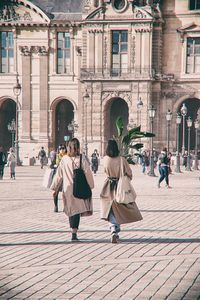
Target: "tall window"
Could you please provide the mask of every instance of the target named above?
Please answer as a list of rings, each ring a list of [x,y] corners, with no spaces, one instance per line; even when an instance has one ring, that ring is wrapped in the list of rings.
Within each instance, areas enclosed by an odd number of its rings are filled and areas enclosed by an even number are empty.
[[[200,0],[190,0],[189,9],[192,10],[200,9]]]
[[[200,73],[200,38],[188,38],[187,41],[187,54],[186,71],[188,73]]]
[[[14,53],[13,32],[0,32],[0,73],[10,73],[14,72]]]
[[[57,56],[57,72],[60,74],[64,74],[62,73],[69,74],[70,72],[70,34],[66,32],[59,32],[57,36],[58,41]]]
[[[126,30],[122,30],[124,31],[112,31],[112,75],[116,75],[116,76],[122,73],[127,73],[128,67],[128,31]]]

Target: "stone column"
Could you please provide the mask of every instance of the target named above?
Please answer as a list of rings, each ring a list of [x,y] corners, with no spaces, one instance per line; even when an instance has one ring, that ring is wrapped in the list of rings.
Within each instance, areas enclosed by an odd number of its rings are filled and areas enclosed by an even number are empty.
[[[47,141],[48,139],[48,51],[46,47],[40,47],[39,56],[40,54],[40,105],[39,130],[39,136],[40,140]]]
[[[95,33],[93,31],[89,31],[88,34],[88,47],[87,60],[87,64],[89,69],[94,70],[95,66]]]
[[[22,56],[22,106],[21,110],[22,110],[21,114],[22,120],[22,129],[21,133],[22,133],[21,139],[30,140],[31,138],[31,53],[30,49],[26,46],[25,46],[20,47],[20,48]]]
[[[74,33],[73,28],[70,32],[70,46],[71,44],[70,49],[70,73],[73,77],[74,75],[74,40],[75,42],[74,37]]]
[[[142,49],[141,38],[141,34],[140,30],[136,30],[136,42],[135,40],[136,48],[135,59],[136,63],[135,67],[136,69],[136,73],[141,73],[141,55]]]
[[[95,58],[96,66],[96,70],[98,73],[102,73],[103,55],[102,57],[103,53],[103,44],[102,40],[103,38],[102,33],[100,30],[95,36],[95,45],[96,43],[95,52]]]

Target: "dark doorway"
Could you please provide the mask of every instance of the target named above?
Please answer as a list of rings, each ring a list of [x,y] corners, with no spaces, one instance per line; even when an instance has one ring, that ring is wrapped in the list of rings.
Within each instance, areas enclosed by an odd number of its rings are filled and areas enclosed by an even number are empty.
[[[194,122],[195,120],[200,118],[200,116],[198,115],[200,108],[200,100],[198,99],[192,98],[194,99],[188,99],[183,102],[180,106],[178,111],[179,113],[184,102],[187,108],[187,114],[185,120],[185,149],[187,152],[188,146],[188,133],[187,120],[189,116],[192,118],[193,123],[191,129],[191,134],[190,149],[193,150],[195,149],[195,131]],[[182,117],[182,122],[180,128],[180,141],[179,139],[180,146],[180,150],[181,152],[183,141],[183,119]],[[198,142],[199,144],[199,141]]]
[[[62,100],[57,104],[56,109],[55,132],[55,137],[56,149],[61,143],[65,143],[65,139],[64,137],[68,136],[68,138],[71,138],[73,133],[68,131],[68,126],[74,118],[74,108],[71,102],[67,100]]]
[[[1,104],[0,109],[0,145],[3,146],[4,150],[4,151],[8,151],[9,149],[12,145],[12,134],[8,129],[8,124],[14,119],[15,121],[16,117],[16,105],[15,101],[11,100],[12,99],[7,99]]]
[[[115,124],[118,117],[122,117],[124,125],[124,132],[122,133],[126,133],[127,132],[128,118],[128,106],[126,102],[122,99],[120,98],[116,98],[112,100],[111,100],[108,106],[107,111],[107,116],[105,116],[105,134],[108,140],[109,139],[114,137],[112,136],[117,136],[117,131],[116,124]]]

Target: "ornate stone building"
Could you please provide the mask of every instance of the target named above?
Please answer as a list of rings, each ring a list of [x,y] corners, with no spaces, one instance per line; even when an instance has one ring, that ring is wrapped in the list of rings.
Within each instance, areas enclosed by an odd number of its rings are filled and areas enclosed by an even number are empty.
[[[4,7],[0,14],[0,144],[7,149],[11,146],[11,135],[8,126],[12,119],[18,120],[18,136],[20,159],[25,163],[26,159],[37,155],[40,147],[43,146],[47,149],[58,146],[67,136],[71,136],[74,132],[69,130],[68,125],[74,120],[78,127],[74,134],[82,141],[82,146],[86,141],[90,152],[96,147],[103,155],[106,140],[116,133],[114,122],[118,116],[122,116],[126,127],[141,123],[143,131],[149,130],[149,122],[148,109],[151,104],[156,108],[156,116],[154,121],[155,147],[166,146],[166,113],[169,108],[173,114],[170,133],[170,150],[176,150],[176,115],[184,102],[192,119],[200,118],[198,114],[200,103],[200,8],[198,0],[136,1],[132,0],[65,0],[59,1],[31,0],[13,0],[13,5]],[[21,93],[17,98],[12,91],[16,83],[17,77],[21,86]],[[194,126],[191,130],[191,145],[194,149]],[[140,99],[144,103],[142,107],[138,105]],[[187,133],[184,140],[187,147]],[[180,146],[183,141],[180,133]]]

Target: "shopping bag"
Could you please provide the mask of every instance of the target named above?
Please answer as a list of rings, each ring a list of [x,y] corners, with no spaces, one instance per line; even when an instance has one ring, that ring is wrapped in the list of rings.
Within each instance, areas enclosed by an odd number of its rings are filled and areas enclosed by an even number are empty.
[[[123,161],[121,157],[120,175],[120,177],[117,186],[115,197],[115,201],[120,204],[128,204],[134,202],[136,198],[136,193],[131,183],[131,180],[125,174],[124,176],[123,167]]]

